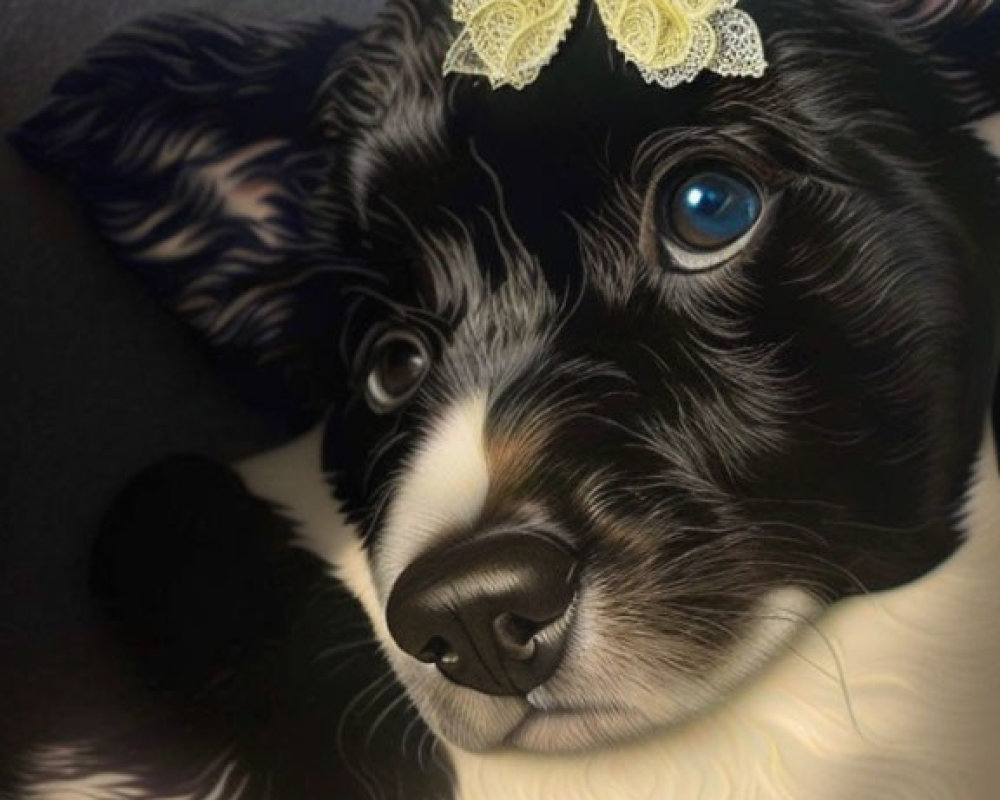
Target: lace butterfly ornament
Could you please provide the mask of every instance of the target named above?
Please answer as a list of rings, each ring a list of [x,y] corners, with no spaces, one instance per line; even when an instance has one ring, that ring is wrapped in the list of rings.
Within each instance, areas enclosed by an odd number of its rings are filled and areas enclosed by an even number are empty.
[[[633,62],[647,81],[669,89],[694,80],[704,69],[724,76],[760,78],[768,67],[759,30],[751,16],[736,8],[738,0],[594,0],[611,39],[628,61]],[[520,90],[534,81],[556,55],[578,12],[580,0],[454,0],[452,15],[464,27],[446,57],[444,72],[486,76],[494,88],[508,85]]]

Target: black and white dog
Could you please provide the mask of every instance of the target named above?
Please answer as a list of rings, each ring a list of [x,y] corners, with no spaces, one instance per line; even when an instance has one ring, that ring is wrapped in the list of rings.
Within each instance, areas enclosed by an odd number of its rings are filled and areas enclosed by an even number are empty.
[[[57,86],[53,103],[14,137],[28,157],[68,172],[121,257],[209,342],[221,369],[259,406],[306,433],[287,448],[230,469],[199,458],[174,458],[136,479],[110,513],[95,556],[95,584],[152,698],[108,729],[32,746],[19,770],[18,798],[409,799],[805,798],[986,800],[1000,783],[1000,489],[988,421],[1000,354],[1000,171],[971,126],[1000,107],[1000,12],[984,3],[881,3],[876,0],[743,0],[763,33],[770,69],[760,81],[705,76],[669,92],[649,84],[619,55],[587,2],[558,58],[524,91],[494,90],[484,81],[441,74],[456,29],[445,0],[397,0],[359,37],[332,24],[238,25],[198,16],[160,18],[111,39]],[[708,189],[741,213],[708,219],[691,196]]]

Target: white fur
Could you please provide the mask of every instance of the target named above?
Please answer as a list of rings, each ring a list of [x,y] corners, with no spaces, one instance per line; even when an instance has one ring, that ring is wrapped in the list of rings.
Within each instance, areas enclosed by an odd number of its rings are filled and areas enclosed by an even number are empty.
[[[790,653],[732,702],[687,727],[602,753],[563,757],[516,754],[482,756],[451,749],[461,800],[695,800],[699,798],[821,800],[991,800],[1000,784],[1000,760],[993,755],[1000,732],[1000,579],[1000,485],[990,431],[984,438],[979,474],[967,508],[968,541],[958,554],[924,579],[902,589],[844,602],[796,641]],[[290,446],[238,468],[252,490],[280,502],[299,523],[300,543],[337,566],[337,573],[360,596],[384,642],[389,640],[365,554],[351,528],[345,524],[319,470],[319,433],[315,432]],[[35,784],[26,800],[116,800],[143,797],[127,774],[116,774]],[[418,459],[443,458],[458,439],[446,436],[423,450]],[[215,800],[238,796],[222,777],[210,796]],[[40,766],[55,760],[51,751],[35,759]],[[468,512],[472,505],[459,503],[451,508]]]
[[[343,549],[357,539],[352,527],[347,524],[322,470],[322,450],[323,430],[322,426],[284,447],[247,460],[234,466],[250,492],[262,498],[269,499],[281,510],[286,511],[295,524],[297,538],[296,543],[330,564],[341,563]]]
[[[684,728],[601,753],[565,757],[516,754],[482,756],[451,749],[461,800],[603,800],[725,798],[864,800],[900,797],[915,800],[989,800],[1000,783],[1000,764],[991,756],[1000,730],[1000,643],[995,624],[1000,614],[1000,540],[994,532],[1000,523],[1000,486],[990,432],[986,432],[980,470],[967,510],[968,541],[958,554],[922,580],[896,591],[846,601],[795,640],[789,652],[729,703]],[[463,521],[478,510],[488,487],[488,472],[476,427],[482,420],[477,403],[466,403],[449,411],[411,464],[416,475],[440,466],[439,479],[405,487],[393,515],[402,550],[391,575],[434,543],[431,529],[404,525],[407,518]],[[305,478],[313,468],[291,469],[296,457],[314,465],[318,453],[308,440],[242,471],[256,490],[289,503],[289,488],[299,495],[294,512],[309,548],[331,559],[342,579],[357,593],[375,622],[377,635],[393,650],[366,554],[343,522],[327,525],[330,501]],[[786,608],[791,599],[774,600]]]
[[[462,800],[694,800],[698,798],[820,800],[992,800],[1000,783],[1000,760],[994,755],[1000,734],[1000,548],[1000,485],[990,433],[984,439],[979,476],[967,510],[969,541],[956,556],[919,582],[888,593],[857,598],[841,604],[795,642],[790,652],[730,702],[689,726],[606,752],[565,757],[513,754],[481,756],[451,749]]]
[[[392,499],[385,528],[375,555],[377,588],[384,594],[390,589],[404,569],[422,553],[430,550],[445,533],[476,522],[486,500],[489,484],[489,472],[483,440],[487,411],[487,399],[481,395],[475,395],[457,403],[443,413],[403,471],[407,479],[402,481],[397,496]]]
[[[368,556],[355,528],[348,523],[322,470],[323,427],[321,426],[301,438],[282,448],[234,465],[250,491],[259,497],[269,500],[286,513],[295,526],[297,545],[311,552],[330,565],[333,575],[345,585],[363,605],[381,641],[388,641],[391,637],[384,623],[384,614],[371,578]]]
[[[461,800],[694,800],[698,798],[828,800],[991,800],[1000,781],[1000,760],[992,757],[1000,731],[1000,641],[995,624],[1000,614],[1000,485],[990,431],[986,433],[977,480],[967,510],[968,542],[952,559],[918,582],[892,592],[856,598],[842,604],[795,640],[789,652],[729,703],[684,728],[601,753],[565,757],[516,754],[482,756],[448,748],[456,768]],[[339,576],[360,596],[385,643],[390,641],[366,554],[348,527],[331,517],[329,496],[317,478],[318,437],[314,436],[240,469],[253,488],[292,507],[307,547],[336,563]],[[407,502],[443,501],[442,513],[461,519],[476,509],[483,498],[485,459],[473,433],[476,418],[473,404],[452,410],[415,459],[420,465],[463,464],[460,483],[444,481],[409,490]],[[407,562],[432,544],[426,532],[404,543]],[[462,485],[474,492],[465,501],[445,489]],[[463,456],[451,448],[471,447]]]
[[[1000,484],[990,432],[984,437],[979,474],[967,510],[968,542],[954,557],[924,579],[899,590],[846,601],[796,641],[791,652],[732,702],[685,728],[602,753],[563,757],[516,754],[482,756],[449,749],[456,768],[460,800],[691,800],[717,798],[759,800],[992,800],[1000,783],[1000,761],[994,753],[1000,733],[1000,579]],[[334,559],[346,581],[359,589],[370,613],[380,608],[363,576],[368,562],[317,477],[318,436],[314,434],[285,449],[242,465],[240,471],[251,487],[295,510],[304,546]],[[36,784],[25,800],[115,800],[143,797],[127,774]],[[38,762],[52,764],[53,753],[39,754]],[[213,800],[239,796],[212,792]]]

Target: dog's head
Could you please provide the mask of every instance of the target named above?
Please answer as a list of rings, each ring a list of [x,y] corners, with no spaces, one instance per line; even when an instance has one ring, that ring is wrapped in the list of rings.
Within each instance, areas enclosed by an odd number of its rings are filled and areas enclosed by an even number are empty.
[[[770,69],[760,81],[705,76],[669,92],[648,84],[618,53],[587,2],[558,58],[524,91],[492,90],[484,80],[442,76],[441,65],[456,31],[445,2],[398,1],[328,66],[324,54],[332,28],[244,29],[174,19],[108,46],[29,132],[25,147],[66,162],[86,152],[88,186],[105,231],[239,371],[299,408],[326,409],[325,470],[365,544],[366,562],[348,578],[364,597],[398,676],[433,729],[465,749],[573,750],[679,722],[723,699],[776,655],[799,628],[840,597],[904,585],[933,569],[961,544],[961,506],[989,407],[998,352],[1000,201],[995,164],[963,126],[981,101],[959,75],[946,74],[907,24],[864,0],[744,0],[763,33]],[[99,88],[120,104],[162,87],[124,131],[105,124],[88,75],[115,67],[120,79]],[[203,81],[205,62],[224,70],[229,51],[262,66]],[[138,78],[125,67],[141,53],[159,65]]]

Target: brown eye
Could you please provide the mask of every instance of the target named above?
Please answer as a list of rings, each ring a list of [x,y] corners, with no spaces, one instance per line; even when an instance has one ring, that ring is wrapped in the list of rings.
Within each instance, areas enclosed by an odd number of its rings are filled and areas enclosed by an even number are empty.
[[[395,411],[413,396],[424,380],[431,366],[431,359],[428,347],[421,336],[413,332],[405,330],[396,330],[383,335],[373,347],[369,361],[370,367],[366,383],[366,394],[369,405],[375,413],[386,414]]]

